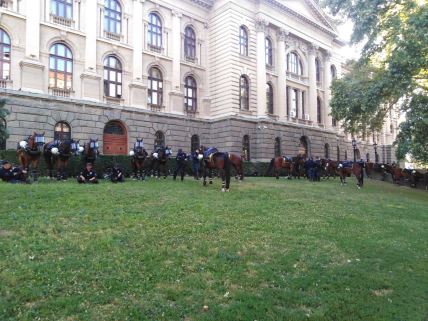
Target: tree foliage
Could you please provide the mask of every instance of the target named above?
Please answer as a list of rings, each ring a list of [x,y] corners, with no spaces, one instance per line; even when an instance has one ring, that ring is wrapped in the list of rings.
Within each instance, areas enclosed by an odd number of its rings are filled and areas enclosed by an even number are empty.
[[[363,49],[362,56],[358,61],[350,63],[348,67],[350,72],[343,78],[332,83],[332,115],[343,122],[345,129],[352,133],[367,131],[381,131],[385,117],[389,110],[398,104],[406,115],[406,120],[399,128],[413,135],[411,141],[418,144],[428,141],[428,134],[426,130],[419,130],[427,111],[426,99],[428,87],[428,6],[423,0],[325,0],[325,4],[333,14],[352,19],[355,25],[351,42],[365,42]],[[400,135],[397,141],[399,152],[397,156],[402,157],[403,150],[412,154],[415,159],[427,162],[428,156],[419,145],[414,145]]]
[[[8,110],[4,108],[6,101],[4,100],[0,100],[0,141],[3,141],[7,139],[9,135],[8,135],[5,122],[4,121],[9,112]]]

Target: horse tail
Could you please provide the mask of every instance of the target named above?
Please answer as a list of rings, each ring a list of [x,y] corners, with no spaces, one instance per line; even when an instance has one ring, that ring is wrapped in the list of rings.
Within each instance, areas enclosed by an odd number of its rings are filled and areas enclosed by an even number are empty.
[[[269,176],[269,175],[272,170],[274,166],[275,158],[272,158],[270,162],[267,170],[265,175],[268,176]]]

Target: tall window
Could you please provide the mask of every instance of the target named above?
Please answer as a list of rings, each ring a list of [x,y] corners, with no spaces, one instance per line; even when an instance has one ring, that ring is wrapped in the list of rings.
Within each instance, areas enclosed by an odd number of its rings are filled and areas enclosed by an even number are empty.
[[[337,157],[337,161],[340,161],[340,148],[341,147],[337,146],[337,151],[336,149],[337,155],[336,154]]]
[[[315,58],[315,64],[316,76],[316,80],[317,82],[321,82],[321,67],[320,62],[318,58]]]
[[[122,12],[121,7],[118,1],[116,0],[105,0],[104,26],[104,30],[111,33],[117,34],[121,34],[121,26]]]
[[[249,84],[248,80],[246,76],[242,75],[240,78],[240,109],[245,110],[249,110]]]
[[[11,50],[11,43],[9,35],[2,29],[0,29],[0,79],[5,80],[11,79],[10,78],[10,70]]]
[[[274,150],[275,157],[277,157],[281,156],[281,141],[280,137],[276,137],[275,139]]]
[[[148,84],[148,103],[151,105],[161,107],[163,104],[163,80],[161,71],[157,68],[156,67],[152,67],[149,71]]]
[[[196,38],[194,29],[189,26],[185,28],[184,48],[184,52],[185,58],[190,59],[195,59],[196,55]]]
[[[191,152],[193,152],[197,149],[200,148],[200,140],[198,135],[192,135],[191,140]]]
[[[296,52],[292,52],[287,55],[287,71],[294,74],[301,75],[302,75],[303,71],[301,60]]]
[[[155,151],[158,148],[164,148],[165,146],[165,136],[163,132],[161,131],[157,131],[155,134],[155,138],[154,145]]]
[[[247,29],[243,26],[240,27],[239,42],[239,51],[241,55],[249,56],[248,55],[248,34]]]
[[[303,119],[305,116],[305,91],[302,91],[301,94],[302,110],[301,118]]]
[[[274,113],[274,109],[273,94],[273,89],[271,84],[269,83],[267,83],[266,86],[266,99],[267,109],[267,113],[272,114]]]
[[[70,140],[71,138],[71,128],[67,123],[63,122],[59,122],[55,125],[54,130],[54,140]]]
[[[50,50],[49,65],[49,87],[51,88],[68,90],[72,88],[73,63],[73,59],[71,51],[65,44],[61,43],[57,43],[52,46]]]
[[[265,40],[265,53],[266,65],[272,67],[273,63],[273,57],[272,40],[271,42],[270,38],[266,37]]]
[[[185,80],[185,96],[184,98],[186,111],[191,112],[196,112],[197,106],[197,85],[195,80],[192,76],[188,76]]]
[[[325,159],[329,159],[330,157],[330,149],[329,144],[326,143],[324,147],[324,157]]]
[[[67,19],[72,19],[73,17],[73,0],[51,0],[51,14],[55,16],[61,17]]]
[[[148,42],[149,46],[159,49],[162,48],[162,23],[160,18],[158,14],[154,13],[150,13],[149,15],[148,32]]]
[[[250,139],[248,135],[246,135],[243,137],[242,146],[242,156],[246,161],[250,161]]]
[[[337,71],[335,66],[333,65],[332,64],[330,68],[331,74],[331,79],[333,80],[337,78]]]
[[[320,125],[322,123],[321,106],[321,100],[318,96],[317,99],[317,121]]]
[[[107,56],[104,61],[104,92],[105,96],[119,98],[122,96],[122,66],[120,62],[116,57],[112,56]]]
[[[290,116],[293,117],[298,117],[297,111],[298,109],[298,90],[296,89],[291,89],[291,101]]]

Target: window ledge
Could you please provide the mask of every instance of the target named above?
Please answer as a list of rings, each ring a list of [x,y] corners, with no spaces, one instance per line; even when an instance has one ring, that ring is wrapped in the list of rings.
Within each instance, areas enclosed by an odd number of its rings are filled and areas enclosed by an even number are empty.
[[[70,28],[74,26],[74,20],[69,18],[63,18],[65,17],[55,15],[51,13],[50,16],[50,22],[55,24],[59,24]]]
[[[49,94],[54,96],[66,98],[71,98],[74,93],[73,89],[72,88],[68,89],[61,88],[49,87]]]
[[[104,101],[108,104],[121,105],[124,101],[124,99],[120,97],[114,97],[108,96],[104,96]]]
[[[157,112],[163,111],[165,108],[165,106],[156,105],[148,103],[147,106],[150,110]]]

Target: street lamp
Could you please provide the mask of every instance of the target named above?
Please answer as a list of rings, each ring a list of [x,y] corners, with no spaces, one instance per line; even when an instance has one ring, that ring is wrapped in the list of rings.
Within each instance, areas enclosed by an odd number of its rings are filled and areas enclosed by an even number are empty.
[[[356,162],[356,147],[357,143],[355,139],[353,137],[352,141],[353,153],[354,162]]]
[[[377,148],[377,143],[375,142],[374,141],[373,145],[375,152],[375,163],[378,163],[378,159]]]

